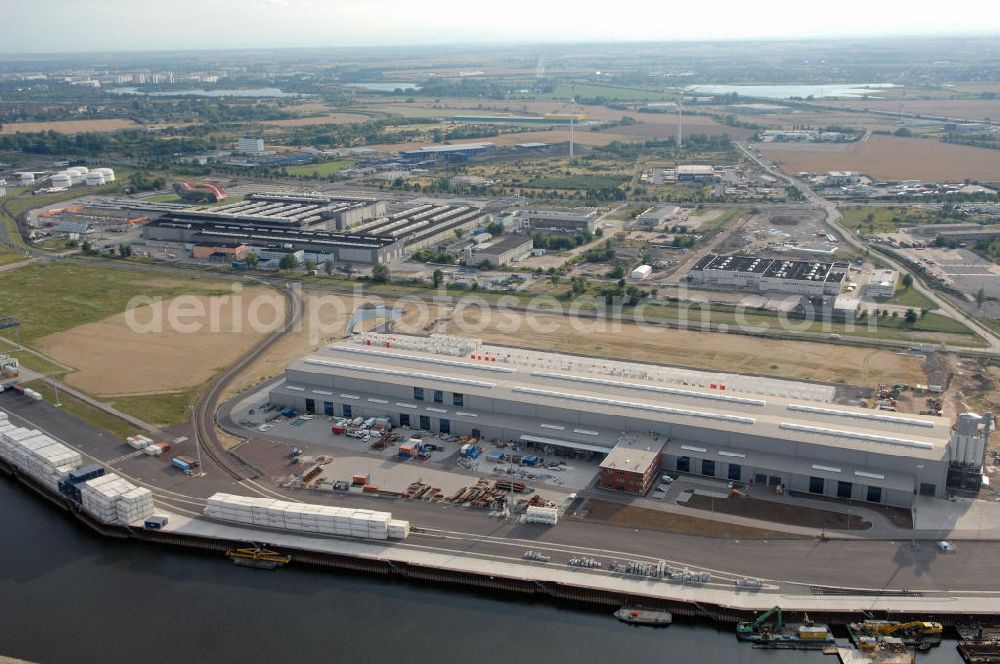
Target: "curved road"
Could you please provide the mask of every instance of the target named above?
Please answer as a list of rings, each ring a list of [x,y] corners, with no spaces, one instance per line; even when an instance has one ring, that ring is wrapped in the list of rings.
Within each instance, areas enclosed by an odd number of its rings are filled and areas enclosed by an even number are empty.
[[[785,181],[788,185],[799,189],[808,201],[824,210],[827,224],[840,235],[854,248],[864,251],[872,249],[867,244],[860,240],[839,222],[843,217],[836,203],[832,202],[821,196],[805,183],[797,181],[764,159],[756,156],[744,141],[736,144],[746,157],[773,176]],[[914,274],[896,259],[879,252],[880,259],[902,274],[911,274],[913,278],[913,288],[933,302],[946,315],[969,326],[989,344],[988,349],[974,349],[992,355],[1000,355],[1000,339],[994,333],[970,316],[953,305],[923,283],[919,276]],[[969,351],[966,347],[945,346],[949,351]]]

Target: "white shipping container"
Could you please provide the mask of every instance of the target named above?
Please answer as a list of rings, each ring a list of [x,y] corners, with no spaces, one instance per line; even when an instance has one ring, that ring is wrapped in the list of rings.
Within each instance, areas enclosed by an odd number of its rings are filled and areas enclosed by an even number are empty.
[[[526,513],[526,523],[537,523],[549,525],[556,525],[558,518],[558,510],[555,508],[528,506]]]

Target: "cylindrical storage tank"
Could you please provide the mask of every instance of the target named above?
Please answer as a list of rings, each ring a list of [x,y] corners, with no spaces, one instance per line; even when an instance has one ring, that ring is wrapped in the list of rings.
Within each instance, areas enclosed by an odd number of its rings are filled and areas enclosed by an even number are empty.
[[[53,175],[51,180],[54,187],[60,187],[69,188],[72,184],[72,178],[69,174],[65,173],[58,173]]]
[[[86,185],[91,186],[102,186],[105,182],[103,175],[101,173],[91,172],[86,175],[85,181]]]
[[[104,167],[95,169],[91,172],[97,172],[101,174],[104,178],[105,183],[115,181],[115,175],[113,169]]]
[[[33,173],[20,173],[20,183],[23,185],[31,184],[35,182],[35,178]]]
[[[74,177],[84,175],[87,171],[87,169],[80,167],[74,167],[64,170],[62,173],[68,174]]]
[[[85,175],[89,173],[89,168],[84,166],[77,166],[72,168],[77,171],[81,175]]]

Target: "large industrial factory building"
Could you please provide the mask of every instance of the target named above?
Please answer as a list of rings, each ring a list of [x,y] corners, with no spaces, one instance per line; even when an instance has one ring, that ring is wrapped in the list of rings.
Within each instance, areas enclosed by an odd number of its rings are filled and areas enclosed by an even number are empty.
[[[710,288],[729,289],[734,288],[784,292],[808,295],[837,295],[843,286],[848,268],[847,264],[824,262],[780,259],[751,256],[706,254],[692,267],[687,278],[692,284]]]
[[[311,260],[370,265],[400,258],[413,251],[454,241],[456,234],[487,225],[493,217],[478,207],[450,205],[419,204],[387,216],[387,202],[367,199],[347,199],[307,194],[253,193],[240,202],[217,207],[203,207],[169,212],[143,227],[143,236],[150,247],[166,249],[178,244],[203,247],[214,255],[230,255],[243,245],[260,255],[299,252]]]
[[[722,374],[486,345],[468,338],[371,335],[336,343],[288,366],[283,380],[270,390],[270,403],[303,411],[350,417],[388,415],[396,425],[548,448],[561,448],[605,455],[598,481],[600,488],[641,495],[647,492],[656,473],[665,470],[783,488],[812,494],[908,507],[915,494],[944,498],[947,488],[972,488],[980,481],[991,417],[963,413],[954,432],[948,421],[937,417],[899,414],[834,404],[833,386],[746,376]]]

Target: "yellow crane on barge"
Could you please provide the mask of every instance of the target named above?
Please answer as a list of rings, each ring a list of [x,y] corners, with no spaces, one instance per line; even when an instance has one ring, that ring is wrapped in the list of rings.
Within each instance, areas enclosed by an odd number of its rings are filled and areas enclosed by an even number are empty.
[[[291,562],[292,557],[267,548],[262,545],[256,545],[252,547],[229,549],[225,554],[237,565],[262,569],[274,570],[284,566]]]

